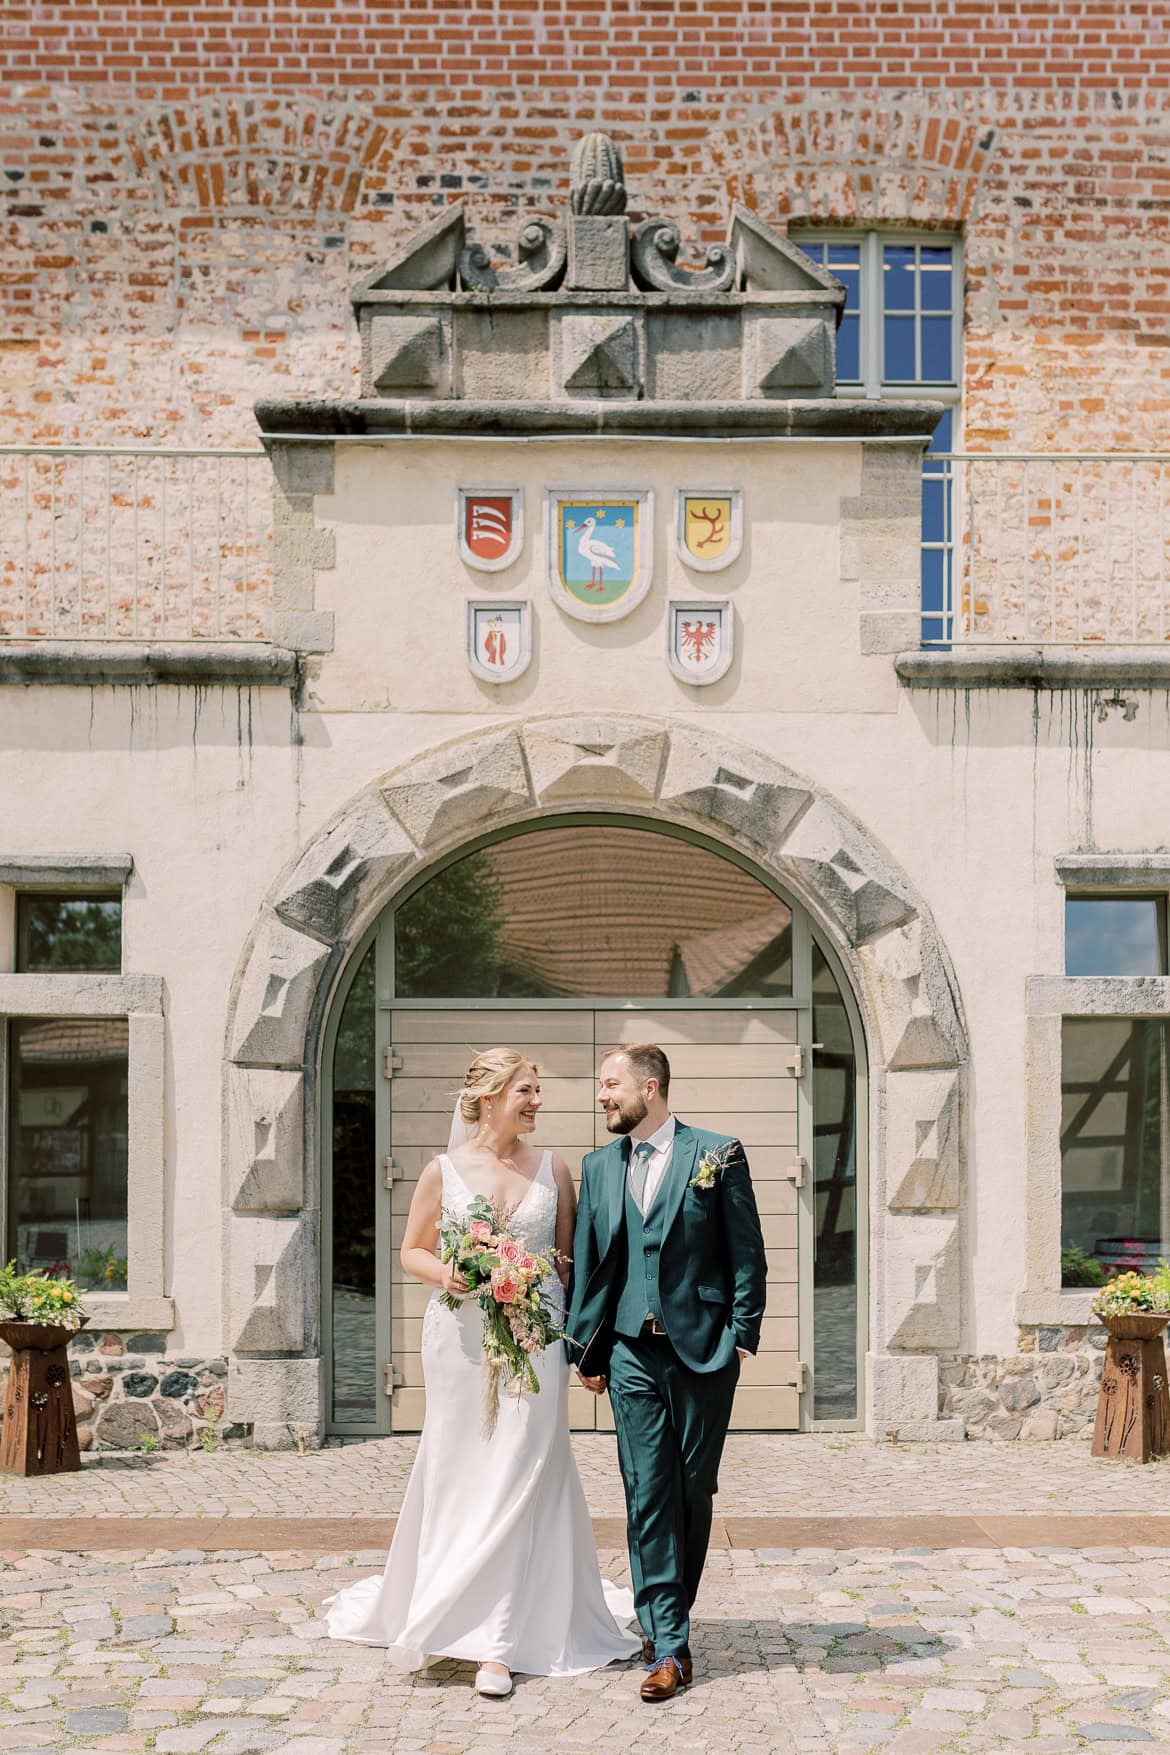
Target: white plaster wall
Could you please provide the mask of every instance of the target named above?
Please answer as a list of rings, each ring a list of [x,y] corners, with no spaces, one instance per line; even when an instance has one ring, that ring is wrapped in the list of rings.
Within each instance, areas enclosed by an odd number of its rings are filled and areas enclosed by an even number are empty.
[[[319,600],[337,613],[337,652],[314,663],[307,707],[298,711],[281,691],[10,687],[0,690],[0,793],[5,798],[4,852],[124,852],[136,859],[125,913],[126,970],[164,976],[168,1034],[168,1286],[177,1304],[172,1351],[213,1352],[220,1346],[221,1064],[229,987],[264,897],[299,848],[370,781],[440,743],[511,717],[618,707],[708,726],[805,774],[862,820],[928,902],[954,964],[972,1045],[962,1350],[975,1353],[1015,1351],[1014,1300],[1025,1271],[1025,977],[1061,971],[1063,902],[1052,860],[1068,850],[1135,851],[1165,846],[1170,815],[1170,701],[1146,691],[1131,722],[1115,711],[1099,724],[1081,695],[898,690],[890,659],[859,654],[856,587],[841,583],[837,558],[839,498],[857,490],[858,452],[850,447],[658,447],[644,460],[621,447],[462,447],[403,447],[398,471],[385,481],[383,447],[340,449],[336,493],[317,512],[337,521],[338,568],[319,578]],[[631,620],[599,629],[564,617],[543,587],[542,486],[585,479],[600,487],[626,479],[656,486],[656,586]],[[704,691],[678,683],[665,666],[663,625],[665,594],[711,596],[727,588],[740,614],[740,658],[725,681]],[[673,485],[704,481],[745,483],[748,534],[743,558],[724,574],[688,577],[672,555]],[[464,667],[464,601],[503,588],[534,600],[542,629],[529,675],[502,690],[474,681]],[[524,555],[509,573],[494,578],[467,570],[455,555],[453,501],[457,481],[526,486],[529,529]]]

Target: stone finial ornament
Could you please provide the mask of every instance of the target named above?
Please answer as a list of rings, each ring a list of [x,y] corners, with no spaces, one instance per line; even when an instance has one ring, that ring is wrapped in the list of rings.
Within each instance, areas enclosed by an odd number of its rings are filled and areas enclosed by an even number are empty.
[[[583,136],[572,150],[570,178],[570,208],[574,215],[606,216],[624,214],[628,205],[621,154],[613,140],[605,134],[596,131]]]

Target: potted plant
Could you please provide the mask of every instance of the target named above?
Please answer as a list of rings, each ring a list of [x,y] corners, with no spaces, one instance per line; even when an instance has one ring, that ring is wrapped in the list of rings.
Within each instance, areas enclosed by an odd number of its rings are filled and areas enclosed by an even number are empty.
[[[39,1475],[81,1467],[66,1345],[86,1320],[78,1289],[70,1280],[39,1273],[19,1274],[13,1261],[0,1271],[0,1336],[13,1351],[3,1401],[4,1424],[0,1440],[0,1471],[21,1475]]]
[[[1163,1332],[1170,1321],[1170,1265],[1163,1261],[1152,1275],[1130,1270],[1114,1275],[1096,1294],[1090,1307],[1109,1335],[1099,1395],[1092,1451],[1093,1456],[1126,1457],[1144,1462],[1170,1453],[1170,1398]]]

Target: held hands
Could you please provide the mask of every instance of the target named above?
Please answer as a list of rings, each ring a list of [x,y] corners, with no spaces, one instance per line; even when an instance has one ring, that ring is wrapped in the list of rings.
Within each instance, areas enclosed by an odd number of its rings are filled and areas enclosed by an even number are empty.
[[[450,1265],[444,1264],[440,1290],[455,1297],[465,1297],[471,1288]]]

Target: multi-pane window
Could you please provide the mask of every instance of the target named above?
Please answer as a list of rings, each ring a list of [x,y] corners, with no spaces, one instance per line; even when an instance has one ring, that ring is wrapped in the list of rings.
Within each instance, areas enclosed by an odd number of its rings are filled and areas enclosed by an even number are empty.
[[[951,636],[953,609],[953,545],[951,465],[946,459],[957,439],[960,386],[961,296],[960,252],[957,240],[929,236],[914,238],[870,232],[793,233],[806,253],[843,283],[848,297],[837,339],[837,394],[888,398],[911,395],[947,404],[924,461],[922,552],[922,638],[925,645],[947,644]]]
[[[127,1289],[127,1221],[129,1034],[127,1018],[74,1016],[11,1018],[8,1025],[9,1117],[5,1258],[16,1258],[21,1269],[67,1274],[86,1287],[119,1292]],[[32,892],[17,896],[15,962],[18,972],[36,975],[117,971],[121,966],[121,901],[118,897]]]
[[[1170,1117],[1166,1024],[1157,1018],[1114,1016],[1063,1019],[1061,1152],[1062,1198],[1061,1278],[1063,1286],[1092,1286],[1122,1268],[1148,1269],[1170,1252]],[[1167,973],[1166,897],[1070,897],[1066,901],[1065,968],[1069,976],[1158,977]]]

